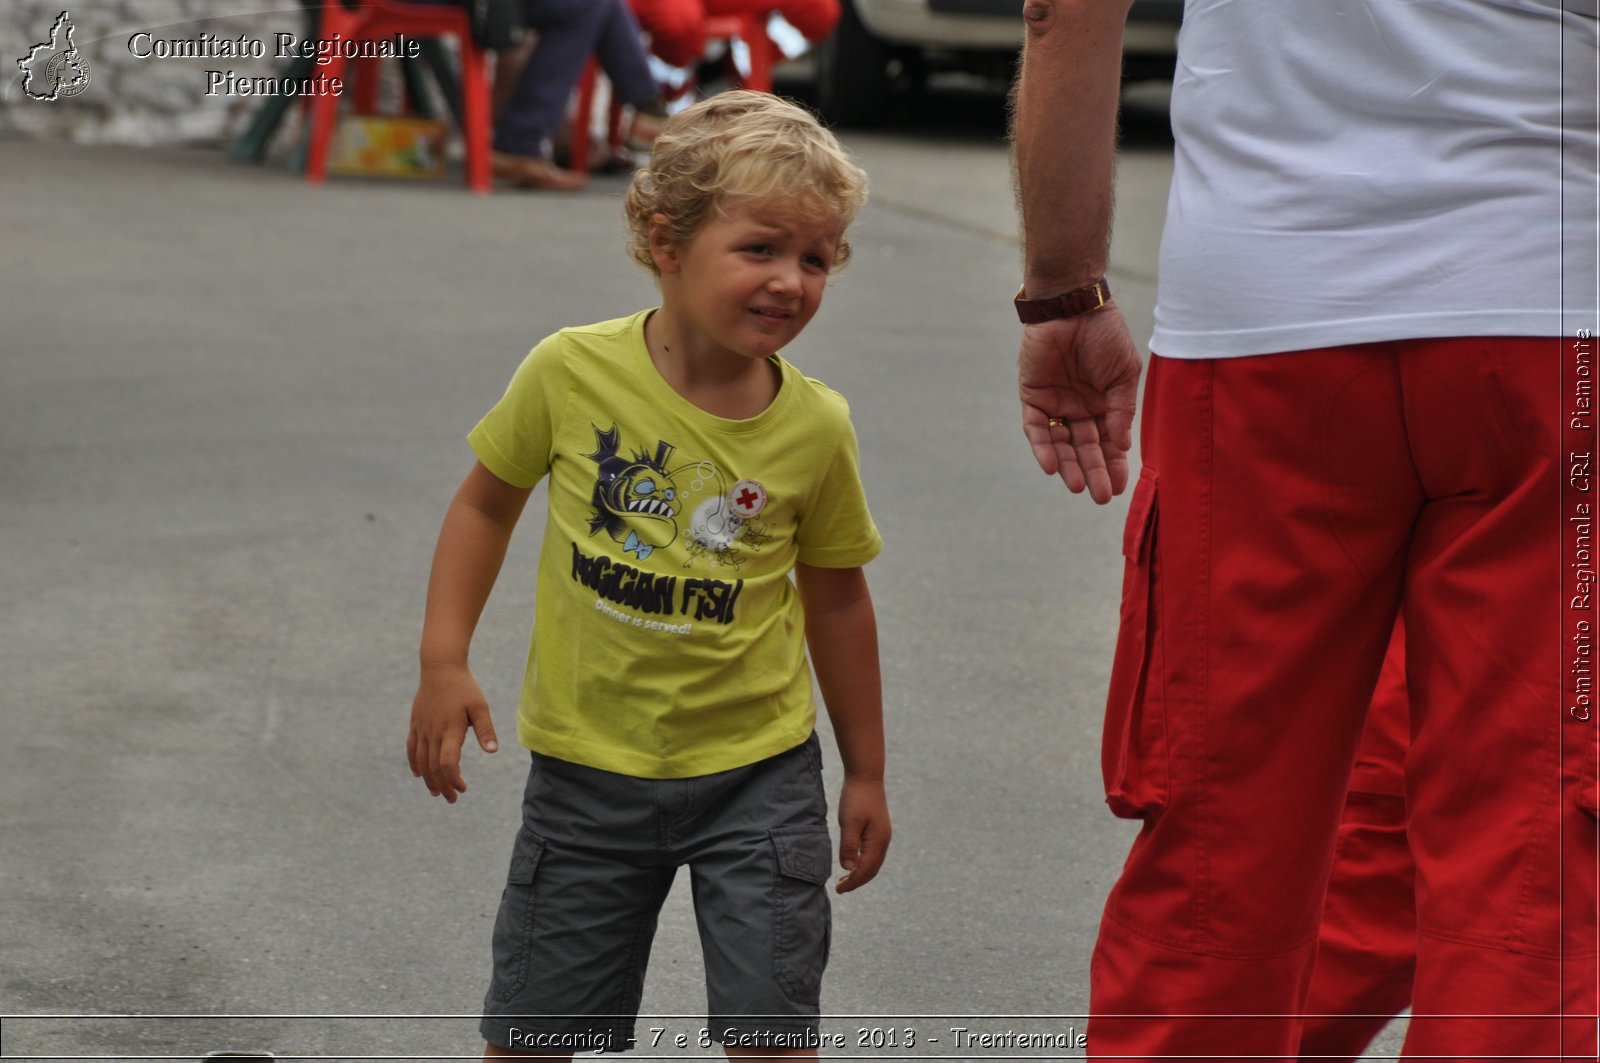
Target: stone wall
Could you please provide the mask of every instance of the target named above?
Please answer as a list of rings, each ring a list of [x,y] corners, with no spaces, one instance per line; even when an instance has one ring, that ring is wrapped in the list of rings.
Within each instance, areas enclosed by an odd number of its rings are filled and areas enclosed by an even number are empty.
[[[296,0],[5,0],[0,3],[0,134],[18,134],[84,143],[111,142],[132,144],[221,143],[242,129],[260,98],[219,93],[207,96],[207,70],[233,70],[243,79],[276,75],[283,62],[274,57],[274,33],[303,34],[303,10]],[[24,92],[18,63],[34,45],[49,40],[51,27],[64,8],[70,13],[76,47],[89,64],[89,83],[79,95],[52,101],[31,100]],[[265,58],[138,58],[130,48],[130,40],[143,30],[160,39],[195,41],[203,37],[260,40],[265,46]]]

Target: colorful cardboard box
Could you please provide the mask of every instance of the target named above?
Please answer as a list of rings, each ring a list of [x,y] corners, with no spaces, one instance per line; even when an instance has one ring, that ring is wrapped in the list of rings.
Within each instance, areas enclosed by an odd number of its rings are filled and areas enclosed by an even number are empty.
[[[328,169],[333,174],[419,178],[439,178],[445,176],[448,127],[442,122],[426,119],[347,115],[340,118],[331,150]]]

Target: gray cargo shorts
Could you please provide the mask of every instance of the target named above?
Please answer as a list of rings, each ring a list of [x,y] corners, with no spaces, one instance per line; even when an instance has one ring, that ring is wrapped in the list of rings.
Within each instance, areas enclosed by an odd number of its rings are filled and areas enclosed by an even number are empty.
[[[565,762],[535,753],[524,796],[523,817],[493,933],[493,973],[480,1028],[488,1042],[527,1052],[619,1051],[630,1048],[657,918],[678,867],[688,865],[707,981],[708,1031],[715,1042],[794,1044],[819,1028],[821,978],[828,958],[831,922],[827,883],[834,865],[816,734],[805,742],[770,759],[729,771],[686,779],[644,780]]]

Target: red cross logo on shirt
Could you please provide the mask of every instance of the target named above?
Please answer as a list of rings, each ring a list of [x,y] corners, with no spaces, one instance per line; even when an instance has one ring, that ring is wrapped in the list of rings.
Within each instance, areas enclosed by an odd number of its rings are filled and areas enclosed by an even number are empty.
[[[767,491],[758,481],[747,479],[735,484],[729,495],[729,505],[734,515],[741,519],[751,519],[763,510],[768,500]]]

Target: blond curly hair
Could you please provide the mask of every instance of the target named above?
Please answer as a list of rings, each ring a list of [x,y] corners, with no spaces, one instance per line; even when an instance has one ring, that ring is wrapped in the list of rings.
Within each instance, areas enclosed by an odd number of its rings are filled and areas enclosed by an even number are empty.
[[[793,103],[764,92],[733,90],[709,97],[672,117],[656,141],[649,165],[637,171],[624,200],[624,212],[630,230],[629,253],[650,272],[660,274],[649,249],[649,220],[658,213],[666,218],[666,237],[673,246],[684,246],[705,224],[709,213],[729,197],[779,203],[810,216],[833,214],[840,220],[840,236],[832,268],[841,268],[850,257],[850,245],[843,235],[866,200],[866,174],[812,114]]]

